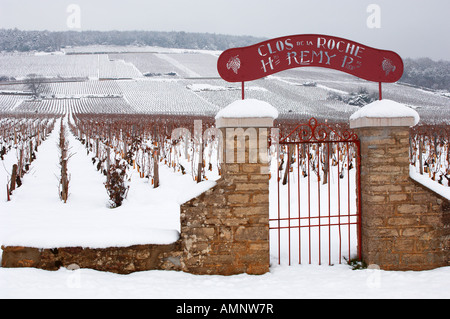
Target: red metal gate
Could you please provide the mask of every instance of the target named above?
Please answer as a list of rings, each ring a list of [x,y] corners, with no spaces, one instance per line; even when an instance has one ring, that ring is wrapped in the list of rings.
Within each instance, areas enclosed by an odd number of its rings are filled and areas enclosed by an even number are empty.
[[[272,179],[271,198],[271,205],[269,223],[270,233],[271,253],[277,252],[278,263],[286,262],[315,263],[321,264],[326,261],[331,265],[337,262],[341,263],[343,257],[350,259],[361,256],[360,227],[361,223],[360,212],[360,143],[356,134],[350,130],[328,125],[311,118],[308,123],[299,125],[286,136],[281,136],[277,147],[277,179]]]

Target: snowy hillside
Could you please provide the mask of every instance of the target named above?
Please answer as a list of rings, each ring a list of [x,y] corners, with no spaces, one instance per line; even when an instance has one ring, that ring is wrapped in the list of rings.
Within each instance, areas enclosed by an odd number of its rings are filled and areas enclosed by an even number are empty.
[[[170,49],[160,48],[143,48],[117,47],[92,50],[88,47],[72,49],[75,54],[39,55],[9,54],[0,55],[0,75],[17,81],[0,83],[0,111],[53,113],[63,114],[69,110],[82,113],[101,113],[198,114],[212,116],[219,110],[233,101],[241,98],[240,84],[224,82],[217,73],[217,61],[220,51]],[[312,116],[322,120],[337,121],[348,121],[349,116],[359,107],[329,98],[330,93],[345,95],[364,89],[371,94],[378,94],[378,84],[365,81],[341,72],[328,69],[310,68],[306,67],[285,71],[273,76],[246,84],[246,97],[264,100],[270,103],[280,111],[280,118],[308,119]],[[450,101],[446,95],[441,92],[427,91],[403,85],[386,83],[383,87],[383,97],[411,106],[418,111],[423,122],[446,122],[450,117]],[[29,101],[31,97],[21,94],[28,89],[21,82],[30,72],[46,78],[48,82],[40,100]],[[201,86],[203,90],[193,89]],[[64,79],[71,81],[60,82]]]

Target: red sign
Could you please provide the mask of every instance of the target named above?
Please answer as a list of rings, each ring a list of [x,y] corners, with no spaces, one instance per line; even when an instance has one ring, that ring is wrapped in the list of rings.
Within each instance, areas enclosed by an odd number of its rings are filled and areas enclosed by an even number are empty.
[[[309,66],[329,68],[345,72],[369,81],[380,82],[397,82],[403,74],[403,61],[397,53],[391,51],[375,49],[346,39],[330,36],[309,34],[307,35],[297,35],[277,38],[246,47],[228,49],[222,53],[218,60],[218,72],[223,79],[229,82],[241,82],[259,79],[272,74],[292,68]]]

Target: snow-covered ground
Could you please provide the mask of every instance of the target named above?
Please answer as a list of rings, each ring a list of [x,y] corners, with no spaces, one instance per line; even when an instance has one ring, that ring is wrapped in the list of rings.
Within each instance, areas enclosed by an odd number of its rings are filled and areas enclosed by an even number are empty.
[[[104,184],[104,176],[97,172],[84,146],[69,133],[70,157],[68,165],[70,175],[69,198],[65,204],[60,201],[58,193],[59,155],[57,147],[60,126],[55,124],[55,130],[39,148],[37,158],[23,180],[23,186],[14,191],[11,202],[6,201],[4,180],[1,185],[0,214],[0,244],[45,247],[58,247],[71,245],[96,247],[117,246],[127,246],[140,243],[167,243],[177,240],[179,229],[179,205],[215,184],[213,180],[196,184],[189,175],[182,175],[163,165],[160,166],[161,186],[154,190],[147,180],[138,178],[133,172],[128,196],[123,205],[115,209],[110,209]],[[420,272],[403,272],[383,271],[376,269],[354,270],[343,263],[332,266],[304,265],[279,265],[274,251],[270,273],[259,276],[243,275],[227,276],[201,276],[172,271],[149,271],[120,275],[87,269],[47,271],[30,268],[9,269],[0,267],[0,298],[165,298],[169,299],[214,298],[284,298],[450,298],[450,267]],[[7,178],[2,172],[1,178]]]
[[[301,299],[309,298],[324,299],[369,298],[373,299],[400,298],[443,298],[450,298],[450,267],[420,272],[399,272],[375,270],[352,270],[347,266],[320,266],[310,265],[284,266],[273,265],[269,274],[257,276],[243,274],[225,277],[221,276],[202,276],[173,271],[149,271],[133,273],[128,275],[120,275],[86,269],[72,270],[62,269],[54,272],[28,268],[12,269],[0,268],[0,298],[143,298],[176,299]]]

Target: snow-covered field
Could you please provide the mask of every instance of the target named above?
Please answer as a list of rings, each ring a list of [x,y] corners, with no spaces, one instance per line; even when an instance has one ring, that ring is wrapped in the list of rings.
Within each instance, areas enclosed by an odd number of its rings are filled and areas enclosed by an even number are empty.
[[[55,125],[55,129],[39,148],[37,158],[23,180],[23,185],[14,192],[10,203],[4,197],[0,201],[0,244],[45,247],[73,245],[84,245],[92,247],[118,246],[154,242],[165,243],[177,240],[179,228],[179,205],[213,185],[213,179],[197,184],[189,177],[161,165],[161,186],[153,190],[146,180],[132,176],[130,192],[123,205],[115,209],[108,208],[107,196],[103,183],[104,176],[96,171],[83,145],[69,133],[70,157],[68,166],[70,175],[69,198],[66,205],[59,200],[57,178],[59,169],[57,144],[60,125]],[[47,271],[30,268],[10,269],[0,267],[0,298],[99,298],[240,299],[363,298],[450,298],[450,267],[420,272],[398,272],[377,270],[376,265],[364,270],[353,270],[344,263],[331,266],[323,266],[302,264],[289,266],[284,262],[279,266],[276,253],[272,253],[271,272],[260,276],[243,275],[227,276],[201,276],[172,271],[149,271],[120,275],[87,269]],[[7,194],[2,182],[1,194]],[[6,178],[3,171],[2,180]]]
[[[58,82],[62,78],[70,78],[76,82],[49,83],[44,91],[45,99],[28,102],[30,96],[17,95],[27,90],[23,84],[1,83],[0,88],[0,111],[31,112],[62,114],[70,110],[76,112],[85,113],[202,114],[214,115],[221,109],[241,97],[240,83],[234,84],[226,82],[219,77],[217,71],[217,59],[221,52],[201,50],[185,50],[154,48],[111,47],[84,47],[67,50],[73,53],[92,53],[88,54],[25,55],[21,54],[0,54],[0,74],[22,80],[27,74],[36,73]],[[313,116],[322,120],[347,121],[350,115],[356,111],[359,107],[327,98],[330,92],[344,94],[357,91],[362,88],[371,93],[378,93],[378,84],[362,80],[342,72],[328,69],[310,67],[287,70],[263,79],[246,83],[245,98],[254,98],[266,101],[277,108],[283,117],[308,119]],[[422,119],[431,123],[448,121],[450,100],[439,92],[430,92],[399,84],[385,83],[383,87],[383,98],[394,100],[412,107],[418,111]]]

